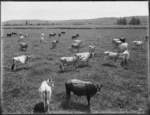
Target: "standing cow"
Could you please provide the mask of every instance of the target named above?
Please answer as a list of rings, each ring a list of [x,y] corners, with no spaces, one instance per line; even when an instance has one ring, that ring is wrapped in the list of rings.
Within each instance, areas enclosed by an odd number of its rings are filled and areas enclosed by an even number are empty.
[[[99,95],[100,91],[100,88],[104,86],[102,85],[94,84],[91,82],[87,81],[83,81],[75,79],[71,79],[65,82],[66,94],[66,99],[69,99],[70,101],[70,94],[72,91],[75,95],[80,96],[86,96],[88,103],[88,107],[90,107],[90,98],[96,94]]]

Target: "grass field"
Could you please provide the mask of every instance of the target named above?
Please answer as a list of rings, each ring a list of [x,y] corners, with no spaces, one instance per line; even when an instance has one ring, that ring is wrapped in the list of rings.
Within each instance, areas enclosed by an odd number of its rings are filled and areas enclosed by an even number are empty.
[[[58,29],[4,29],[3,34],[11,32],[18,32],[28,33],[29,37],[23,40],[28,43],[29,47],[26,52],[19,50],[18,36],[6,37],[2,38],[3,52],[2,51],[3,59],[3,103],[2,105],[3,109],[3,113],[32,113],[35,105],[41,101],[38,91],[42,81],[48,78],[52,77],[55,85],[53,89],[51,105],[50,107],[51,113],[107,113],[116,113],[120,112],[131,113],[143,113],[146,109],[148,96],[147,67],[147,54],[148,50],[146,45],[141,49],[133,46],[132,41],[137,40],[144,40],[147,33],[147,29],[62,29],[64,30]],[[79,39],[83,39],[84,41],[81,48],[80,47],[80,52],[88,51],[88,45],[94,45],[96,49],[96,56],[90,60],[89,66],[79,66],[76,70],[72,71],[69,67],[66,72],[60,72],[58,63],[60,57],[65,56],[69,56],[73,55],[77,51],[71,52],[70,49],[70,45],[73,41],[72,42],[71,36],[77,34],[78,32],[80,36]],[[92,82],[102,84],[104,85],[99,96],[96,95],[91,98],[91,110],[90,112],[87,106],[87,101],[85,97],[79,97],[72,94],[70,104],[68,105],[65,104],[65,87],[64,83],[67,79],[71,79],[73,78],[83,80],[87,80]],[[131,53],[131,57],[129,61],[129,64],[124,67],[119,66],[119,61],[116,63],[112,62],[109,64],[104,64],[103,53],[105,50],[115,51],[110,40],[114,37],[125,37],[129,45],[129,49]],[[29,61],[28,68],[24,68],[24,65],[19,64],[17,71],[13,73],[10,69],[12,57],[21,55],[23,54],[33,54],[36,58]],[[45,39],[46,40],[39,44],[40,37],[39,33],[45,33],[46,36],[52,32],[59,32],[64,31],[67,33],[60,38],[60,42],[56,49],[51,49],[51,41],[55,38],[49,39],[47,36]],[[102,39],[98,41],[96,40],[97,35],[101,35]]]

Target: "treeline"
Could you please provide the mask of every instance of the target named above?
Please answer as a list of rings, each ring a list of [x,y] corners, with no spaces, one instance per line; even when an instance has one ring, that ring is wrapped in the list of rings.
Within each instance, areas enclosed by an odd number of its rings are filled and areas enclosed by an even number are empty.
[[[30,25],[28,26],[32,25],[37,26],[37,25],[39,26],[42,25],[40,26],[45,25],[84,25],[84,23],[80,22],[66,23],[52,22],[49,23],[48,21],[44,22],[38,22],[34,24],[29,21],[25,21],[25,22],[21,24],[22,23],[18,24],[13,24],[7,23],[2,25],[5,26],[23,26]]]
[[[120,18],[118,19],[116,24],[119,25],[125,25],[129,24],[130,25],[140,25],[141,23],[139,18],[137,17],[132,17],[130,21],[129,19],[129,23],[125,17],[124,18]]]

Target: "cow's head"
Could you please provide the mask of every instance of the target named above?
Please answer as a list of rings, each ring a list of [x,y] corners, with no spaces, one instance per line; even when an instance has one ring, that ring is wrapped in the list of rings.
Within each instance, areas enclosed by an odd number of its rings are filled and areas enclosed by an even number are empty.
[[[97,95],[101,94],[100,93],[100,88],[104,86],[102,85],[97,85],[99,84],[96,85],[97,91]]]
[[[52,79],[53,78],[49,78],[47,81],[48,84],[53,87],[54,85]]]

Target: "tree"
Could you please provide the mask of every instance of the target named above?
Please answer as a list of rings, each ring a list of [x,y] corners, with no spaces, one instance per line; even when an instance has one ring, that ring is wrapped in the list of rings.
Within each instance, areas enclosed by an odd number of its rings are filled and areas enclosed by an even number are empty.
[[[137,17],[138,18],[132,17],[129,23],[131,25],[139,25],[140,23],[140,19]]]

